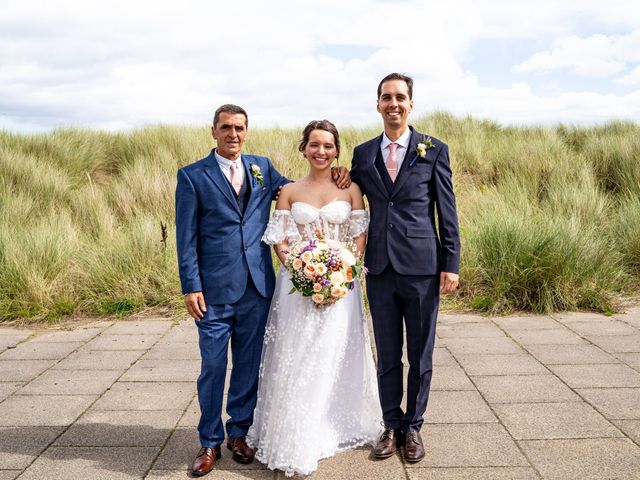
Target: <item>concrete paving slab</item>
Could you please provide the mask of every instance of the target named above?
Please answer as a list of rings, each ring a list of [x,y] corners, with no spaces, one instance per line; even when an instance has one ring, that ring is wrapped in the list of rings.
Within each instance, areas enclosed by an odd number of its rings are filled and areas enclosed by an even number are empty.
[[[429,398],[429,402],[425,418],[425,423],[486,423],[497,422],[497,419],[477,391],[432,391]]]
[[[473,338],[451,338],[447,339],[447,349],[455,356],[469,354],[522,354],[527,353],[512,340],[506,337],[491,337],[480,340]]]
[[[580,401],[579,397],[556,377],[552,375],[531,375],[529,376],[480,376],[472,377],[482,396],[490,403],[528,403],[574,401]]]
[[[20,478],[26,480],[60,479],[71,480],[77,479],[82,480],[90,479],[95,480],[126,480],[143,478],[158,451],[158,447],[102,447],[98,448],[86,447],[51,447],[42,455],[22,474]]]
[[[15,348],[7,350],[0,355],[0,360],[44,360],[48,359],[59,360],[65,357],[82,345],[82,342],[76,342],[38,343],[26,342],[20,344]]]
[[[474,338],[497,337],[504,337],[505,335],[499,328],[492,324],[487,322],[482,323],[476,323],[446,324],[438,326],[436,332],[440,338]]]
[[[93,338],[102,332],[107,327],[80,327],[72,329],[58,330],[40,332],[28,341],[36,343],[52,343],[61,342],[65,343],[70,342],[86,342]]]
[[[492,322],[509,332],[520,330],[558,329],[562,325],[552,318],[548,316],[530,315],[532,316],[517,316],[495,317],[491,318]]]
[[[122,320],[116,322],[105,331],[105,335],[118,335],[122,334],[147,335],[161,335],[167,332],[172,326],[174,322],[164,319],[147,319],[138,321]]]
[[[499,354],[497,355],[459,355],[457,359],[468,375],[518,375],[549,374],[548,369],[532,356],[527,354]]]
[[[192,428],[178,428],[174,432],[155,463],[153,468],[157,470],[179,470],[186,471],[191,465],[200,448],[200,444],[197,431]],[[224,443],[222,450],[222,457],[216,464],[215,468],[224,479],[227,471],[232,470],[267,470],[260,462],[255,461],[248,465],[240,464],[232,460],[230,451],[226,447]]]
[[[13,348],[26,339],[29,335],[5,335],[0,337],[0,350],[5,350],[9,348]]]
[[[610,439],[549,440],[522,441],[520,444],[530,461],[541,473],[543,478],[564,480],[573,479],[585,480],[592,479],[628,479],[637,478],[640,467],[640,448],[627,438]]]
[[[196,428],[199,423],[201,413],[198,399],[197,394],[189,405],[183,416],[178,423],[178,427],[191,427]],[[225,407],[227,400],[227,394],[225,393],[223,397],[223,401],[222,418],[223,423],[227,421],[231,417],[225,412]]]
[[[122,381],[137,381],[186,382],[196,382],[200,372],[201,364],[200,360],[151,359],[150,359],[143,358],[128,370],[122,378]]]
[[[614,317],[626,323],[635,327],[636,328],[640,329],[640,306],[629,307],[625,313],[616,314]]]
[[[610,363],[618,363],[615,357],[599,348],[592,345],[573,345],[569,348],[560,348],[555,345],[528,345],[527,350],[541,362],[547,365],[560,364],[587,364]]]
[[[0,426],[68,426],[95,400],[96,396],[79,395],[75,396],[63,395],[32,396],[28,395],[18,395],[14,394],[0,404]]]
[[[608,419],[640,419],[640,388],[599,388],[597,389],[580,389],[576,391]]]
[[[118,370],[123,371],[127,369],[141,357],[145,352],[141,350],[92,350],[82,347],[54,366],[54,370]]]
[[[611,420],[617,427],[621,429],[623,433],[636,443],[640,445],[640,420]]]
[[[196,386],[194,382],[174,382],[170,383],[164,382],[145,383],[141,382],[118,382],[97,401],[93,408],[97,410],[184,410],[195,394]]]
[[[607,315],[590,312],[559,312],[553,314],[552,318],[561,323],[576,321],[605,322],[609,321],[613,318]]]
[[[431,389],[432,391],[441,390],[477,390],[465,373],[463,369],[458,366],[450,366],[438,366],[434,367],[433,371]],[[405,379],[407,378],[408,368],[405,366]]]
[[[102,411],[90,409],[81,417],[56,441],[55,446],[91,446],[95,447],[110,446],[162,446],[176,425],[183,412],[179,410],[147,411]]]
[[[396,455],[384,460],[377,460],[372,456],[370,447],[364,447],[356,449],[350,450],[338,454],[333,457],[319,461],[318,468],[309,478],[309,480],[353,480],[354,478],[373,479],[406,480],[406,476],[405,469],[399,455]],[[276,478],[285,478],[281,471]],[[358,469],[353,469],[356,464]]]
[[[611,353],[640,353],[640,334],[635,335],[615,336],[605,336],[591,335],[587,337],[590,341],[604,350]]]
[[[572,388],[609,387],[640,387],[640,373],[626,365],[620,364],[601,364],[597,365],[552,365],[548,367]]]
[[[427,454],[424,460],[416,464],[406,464],[407,471],[419,470],[425,467],[488,467],[511,466],[530,466],[509,435],[502,426],[496,423],[485,423],[483,424],[436,424],[426,425],[422,430],[422,436]]]
[[[144,358],[147,359],[161,359],[170,358],[176,360],[183,360],[200,359],[200,352],[198,347],[191,342],[175,343],[158,342],[154,347],[147,352]]]
[[[568,328],[582,336],[589,335],[609,336],[612,335],[631,335],[638,334],[638,330],[619,320],[612,319],[608,321],[597,322],[581,321],[578,320],[565,322],[565,324]]]
[[[558,328],[556,329],[528,330],[517,330],[510,333],[515,340],[525,346],[532,345],[585,345],[588,343],[579,336],[566,328]]]
[[[7,428],[0,428],[0,468],[5,469],[24,469],[41,453],[47,448],[62,431],[64,427],[9,427]]]
[[[531,439],[592,438],[619,437],[623,436],[619,430],[589,405],[583,402],[572,402],[568,403],[542,403],[500,404],[494,405],[494,410],[506,428],[516,440]]]
[[[418,468],[410,469],[407,474],[409,480],[511,480],[533,480],[539,478],[533,468],[527,467],[488,467],[466,468],[457,468]]]
[[[276,478],[274,472],[266,470],[247,470],[237,471],[225,470],[223,478],[215,467],[214,470],[205,478],[231,480],[272,480]],[[190,477],[186,469],[184,470],[151,470],[145,479],[152,480],[182,480]]]
[[[615,356],[617,358],[622,362],[633,368],[637,370],[640,369],[640,353],[616,353]]]
[[[198,344],[199,339],[198,334],[197,327],[190,322],[188,327],[176,326],[172,328],[163,336],[162,341],[167,344],[178,343],[183,343]]]
[[[99,395],[106,391],[117,379],[121,375],[122,371],[104,370],[49,370],[22,388],[18,393],[26,395]]]
[[[438,316],[438,323],[441,324],[469,323],[485,323],[488,321],[488,317],[476,314],[470,314],[448,313],[440,313]]]
[[[159,340],[160,336],[156,334],[142,335],[110,335],[102,334],[86,344],[86,349],[93,350],[146,350],[150,348]]]
[[[56,360],[26,360],[0,360],[0,378],[3,381],[9,381],[28,382],[55,364]]]
[[[22,471],[23,470],[0,470],[0,480],[15,480]]]
[[[441,348],[435,347],[433,354],[433,365],[436,366],[457,365],[456,361],[449,351],[445,348]]]
[[[7,398],[17,390],[22,387],[23,383],[9,382],[0,382],[0,402]]]

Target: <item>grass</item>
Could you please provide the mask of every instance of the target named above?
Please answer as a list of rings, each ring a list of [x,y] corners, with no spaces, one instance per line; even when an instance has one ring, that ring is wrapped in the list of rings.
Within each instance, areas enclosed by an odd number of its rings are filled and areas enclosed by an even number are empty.
[[[542,312],[584,308],[609,313],[616,309],[619,296],[636,294],[640,282],[640,125],[615,121],[600,126],[504,127],[492,122],[438,113],[414,120],[416,128],[449,142],[459,209],[463,245],[461,290],[446,300],[446,305],[495,313],[523,310]],[[176,169],[206,155],[213,145],[207,128],[154,126],[130,132],[114,134],[71,128],[38,135],[16,135],[0,131],[0,322],[18,318],[51,321],[73,314],[126,315],[150,306],[167,306],[177,313],[182,313],[175,249],[174,198]],[[293,180],[304,175],[307,167],[296,147],[301,129],[252,129],[244,151],[270,156],[280,171]],[[341,164],[349,165],[352,147],[379,133],[379,128],[342,128]]]

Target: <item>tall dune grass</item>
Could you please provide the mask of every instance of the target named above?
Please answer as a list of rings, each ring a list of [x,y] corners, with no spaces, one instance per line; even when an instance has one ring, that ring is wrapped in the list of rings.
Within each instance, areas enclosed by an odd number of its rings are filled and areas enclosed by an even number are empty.
[[[493,312],[517,310],[549,311],[582,308],[611,312],[620,295],[638,293],[640,278],[640,126],[616,121],[598,127],[503,127],[495,123],[439,113],[415,120],[415,127],[449,143],[459,208],[463,248],[461,289],[447,304]],[[127,314],[148,306],[161,305],[182,311],[175,250],[174,198],[176,169],[208,154],[213,145],[208,128],[156,126],[119,134],[73,129],[58,130],[48,134],[18,135],[0,132],[0,322],[18,318],[54,320],[69,314]],[[296,147],[301,129],[251,129],[245,151],[270,156],[280,171],[293,180],[304,175],[307,167]],[[376,127],[358,129],[341,127],[342,145],[340,164],[349,166],[352,147],[380,132]]]

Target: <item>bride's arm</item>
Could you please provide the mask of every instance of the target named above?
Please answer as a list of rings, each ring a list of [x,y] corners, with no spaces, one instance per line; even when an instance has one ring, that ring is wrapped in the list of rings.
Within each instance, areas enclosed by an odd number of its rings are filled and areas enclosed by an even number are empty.
[[[276,210],[285,210],[290,211],[291,207],[290,202],[290,191],[291,187],[284,186],[282,189],[277,200],[276,205]],[[286,259],[288,255],[288,242],[286,238],[281,242],[277,243],[273,245],[274,251],[278,257],[282,265],[286,264]]]
[[[352,210],[364,210],[364,203],[363,196],[360,189],[357,184],[354,183],[353,182],[349,188],[349,192],[351,195],[351,204]],[[366,233],[363,233],[354,239],[358,253],[362,255],[364,253],[366,245]]]

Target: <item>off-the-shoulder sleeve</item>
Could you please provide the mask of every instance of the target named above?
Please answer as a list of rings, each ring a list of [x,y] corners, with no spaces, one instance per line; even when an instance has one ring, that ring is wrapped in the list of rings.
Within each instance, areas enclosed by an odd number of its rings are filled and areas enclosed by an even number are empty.
[[[290,211],[286,210],[275,210],[273,213],[262,238],[262,241],[269,245],[272,245],[280,243],[286,240],[290,243],[300,241],[301,237]]]
[[[350,218],[350,235],[352,238],[356,238],[361,235],[367,233],[369,224],[369,212],[365,210],[352,210]]]

